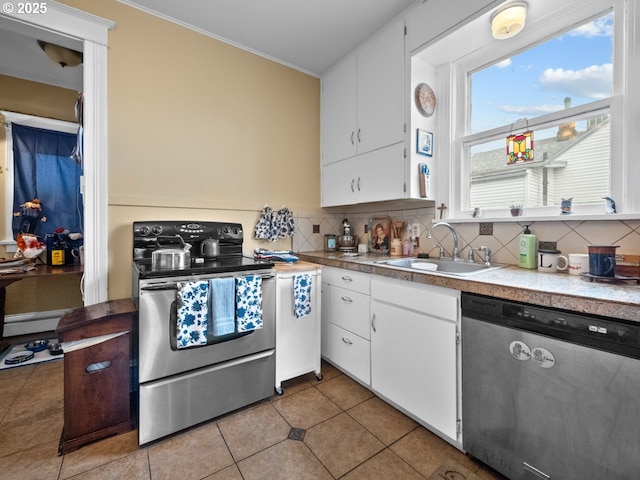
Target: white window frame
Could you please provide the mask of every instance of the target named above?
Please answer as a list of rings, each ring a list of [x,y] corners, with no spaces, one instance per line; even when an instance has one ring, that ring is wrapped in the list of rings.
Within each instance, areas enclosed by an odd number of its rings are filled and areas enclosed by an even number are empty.
[[[6,160],[5,191],[6,217],[4,233],[4,238],[0,240],[0,244],[5,245],[7,252],[15,252],[17,248],[16,242],[13,238],[13,227],[12,229],[14,194],[14,163],[13,148],[12,125],[15,124],[54,131],[76,134],[78,130],[78,124],[59,120],[16,113],[14,112],[0,111],[5,118],[6,140]]]
[[[469,91],[467,77],[468,73],[514,55],[561,32],[567,31],[589,19],[596,18],[614,9],[614,80],[612,96],[608,99],[570,108],[570,114],[579,115],[594,111],[609,109],[611,125],[611,193],[617,204],[619,215],[604,215],[604,206],[582,205],[574,206],[572,219],[611,219],[640,218],[640,193],[635,185],[640,175],[640,162],[634,161],[633,154],[640,146],[636,133],[639,127],[640,93],[634,92],[632,86],[640,80],[640,45],[637,41],[640,25],[640,10],[633,0],[587,0],[580,3],[580,9],[572,2],[561,2],[540,21],[531,23],[517,36],[507,41],[496,41],[437,68],[441,102],[438,137],[452,139],[448,142],[440,142],[439,157],[445,160],[449,181],[445,184],[439,183],[441,201],[449,202],[449,220],[462,221],[478,221],[464,205],[465,194],[469,196],[469,158],[465,154],[462,138],[466,135]],[[566,220],[567,216],[560,216],[558,207],[525,208],[525,217],[512,218],[506,205],[504,209],[483,211],[483,220],[507,221],[538,220]],[[514,130],[530,127],[542,127],[567,114],[567,110],[543,116],[514,125]],[[465,140],[473,140],[475,136],[469,135]]]

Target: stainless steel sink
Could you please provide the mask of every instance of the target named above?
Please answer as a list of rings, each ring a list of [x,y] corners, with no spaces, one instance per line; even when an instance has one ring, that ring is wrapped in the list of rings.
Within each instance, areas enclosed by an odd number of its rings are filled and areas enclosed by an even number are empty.
[[[413,271],[438,273],[459,276],[469,276],[498,269],[503,268],[503,265],[497,265],[485,266],[484,264],[470,263],[460,261],[456,261],[436,259],[428,259],[404,258],[403,259],[387,260],[376,262],[388,266],[412,270]]]

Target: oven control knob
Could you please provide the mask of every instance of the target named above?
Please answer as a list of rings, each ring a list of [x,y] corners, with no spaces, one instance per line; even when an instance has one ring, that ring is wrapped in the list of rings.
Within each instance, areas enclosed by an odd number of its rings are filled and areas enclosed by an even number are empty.
[[[223,226],[222,232],[227,235],[231,233],[231,228],[229,226],[225,226],[224,228]]]
[[[157,226],[152,227],[151,232],[155,235],[159,235],[161,234],[163,230],[161,226],[155,225]]]
[[[150,231],[149,227],[145,226],[144,226],[139,229],[139,235],[144,236],[145,236],[149,235]]]

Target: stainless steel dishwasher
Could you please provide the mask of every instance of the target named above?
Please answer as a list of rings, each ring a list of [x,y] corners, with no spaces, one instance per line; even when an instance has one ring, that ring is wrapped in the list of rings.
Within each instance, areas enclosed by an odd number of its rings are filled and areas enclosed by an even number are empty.
[[[640,477],[640,324],[534,306],[471,294],[462,293],[462,409],[463,448],[468,453],[513,480],[555,479],[562,480],[634,480]]]

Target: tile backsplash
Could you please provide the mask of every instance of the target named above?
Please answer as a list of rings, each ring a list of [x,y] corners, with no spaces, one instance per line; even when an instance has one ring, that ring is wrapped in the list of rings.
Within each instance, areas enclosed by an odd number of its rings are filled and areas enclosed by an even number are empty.
[[[366,243],[368,236],[364,233],[370,217],[387,217],[403,221],[407,224],[418,224],[420,228],[419,245],[418,252],[437,254],[436,244],[441,243],[447,255],[451,256],[452,240],[448,229],[440,227],[433,230],[433,239],[426,238],[427,230],[436,216],[434,207],[428,208],[380,211],[369,213],[315,213],[311,214],[299,213],[295,214],[296,226],[296,234],[293,238],[293,250],[297,252],[324,250],[324,234],[340,234],[343,218],[348,218],[354,233],[360,237],[359,243]],[[640,255],[640,220],[616,220],[596,221],[566,220],[549,222],[539,221],[530,223],[530,231],[536,235],[539,242],[556,242],[558,248],[563,254],[574,253],[587,253],[587,245],[596,244],[618,245],[617,254]],[[492,258],[495,263],[518,264],[518,238],[527,222],[501,222],[493,223],[493,235],[480,235],[480,223],[457,223],[450,221],[458,233],[461,256],[465,257],[469,246],[478,247],[483,245],[492,249]]]

